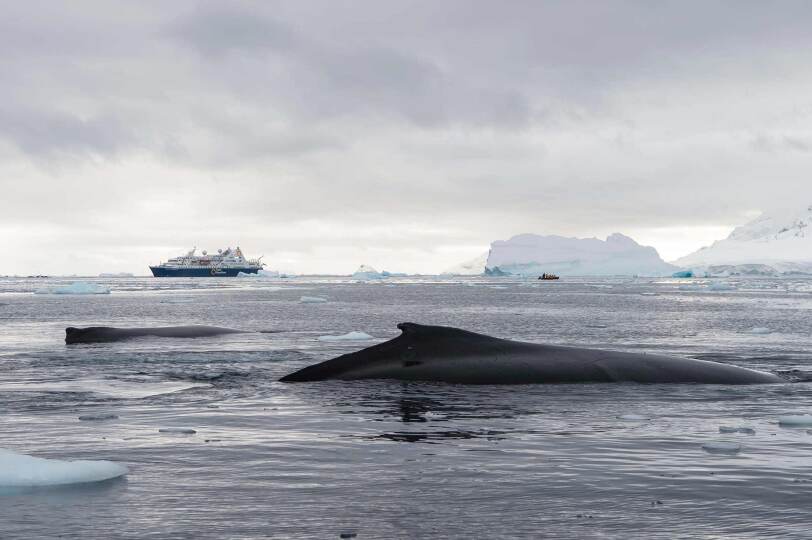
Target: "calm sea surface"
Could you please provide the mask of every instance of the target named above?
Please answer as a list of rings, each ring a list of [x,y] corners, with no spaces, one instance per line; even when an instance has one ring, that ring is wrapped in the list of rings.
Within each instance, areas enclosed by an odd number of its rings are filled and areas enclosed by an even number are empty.
[[[397,279],[368,284],[330,278],[281,280],[117,278],[91,280],[111,287],[112,295],[40,295],[33,290],[75,280],[0,279],[0,448],[46,458],[115,460],[131,468],[127,477],[101,483],[41,489],[0,489],[0,538],[334,538],[355,532],[357,538],[809,538],[812,532],[812,433],[777,426],[779,415],[812,413],[812,339],[812,279],[653,280],[649,279],[583,279],[544,283],[493,279]],[[474,387],[382,381],[281,384],[276,379],[301,367],[378,342],[322,342],[317,337],[359,330],[383,340],[397,336],[396,324],[405,321],[450,325],[517,340],[664,353],[722,361],[782,373],[787,384],[752,386],[601,384]],[[186,324],[218,325],[259,332],[198,339],[141,338],[112,344],[65,345],[65,326],[159,326]],[[737,455],[707,454],[701,446],[709,441],[736,441],[743,447]],[[719,434],[721,425],[754,427],[755,434]],[[78,415],[118,414],[112,421],[78,421]],[[158,433],[165,427],[193,428],[196,435]],[[325,296],[327,303],[300,304],[300,296]],[[644,415],[645,421],[623,421],[619,415]]]

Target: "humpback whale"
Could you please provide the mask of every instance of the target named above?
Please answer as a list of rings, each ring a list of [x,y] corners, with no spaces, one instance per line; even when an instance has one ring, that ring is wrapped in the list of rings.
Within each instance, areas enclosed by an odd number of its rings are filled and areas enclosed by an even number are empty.
[[[506,340],[451,327],[429,326],[412,323],[402,323],[397,326],[403,333],[394,339],[299,370],[282,378],[281,382],[300,382],[333,379],[396,379],[410,381],[433,381],[464,384],[507,384],[613,382],[663,383],[747,384],[784,382],[778,375],[710,361],[646,354],[528,343]]]
[[[67,327],[65,340],[66,344],[81,343],[110,342],[126,340],[130,338],[146,336],[181,338],[209,337],[223,334],[244,333],[240,330],[210,326],[193,325],[185,326],[142,328],[88,327],[83,328]]]

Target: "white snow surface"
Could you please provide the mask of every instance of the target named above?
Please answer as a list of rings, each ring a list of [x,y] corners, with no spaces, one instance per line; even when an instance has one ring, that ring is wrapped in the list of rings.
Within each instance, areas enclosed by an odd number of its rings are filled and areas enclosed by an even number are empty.
[[[87,461],[83,460],[69,461],[39,458],[6,450],[0,448],[0,487],[35,487],[96,482],[118,477],[129,473],[127,467],[110,461]]]
[[[326,335],[318,337],[319,341],[329,342],[346,341],[353,341],[375,339],[371,335],[358,331],[352,331],[342,335]]]
[[[673,262],[682,267],[700,270],[717,267],[713,273],[730,272],[763,274],[780,273],[812,273],[812,204],[799,209],[766,212],[756,219],[738,227],[727,237]]]
[[[488,261],[489,252],[485,252],[475,258],[449,268],[442,272],[442,275],[479,275],[483,274]]]
[[[491,269],[497,267],[503,271],[520,275],[539,275],[544,272],[565,275],[624,275],[669,276],[679,268],[662,260],[654,248],[640,245],[632,239],[619,233],[615,233],[607,237],[605,241],[595,238],[571,238],[553,235],[543,236],[532,234],[521,234],[504,241],[493,241],[487,261],[487,267]]]
[[[91,294],[110,294],[110,289],[99,284],[88,282],[74,282],[69,284],[44,288],[35,290],[35,294],[70,294],[74,295]]]

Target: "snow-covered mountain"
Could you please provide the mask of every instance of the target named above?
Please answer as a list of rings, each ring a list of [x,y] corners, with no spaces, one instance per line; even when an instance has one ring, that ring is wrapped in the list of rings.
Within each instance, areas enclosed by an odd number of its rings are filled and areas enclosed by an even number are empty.
[[[475,258],[454,266],[442,272],[443,275],[483,275],[487,263],[488,255],[488,251]]]
[[[774,269],[776,273],[788,273],[795,272],[812,273],[812,204],[799,210],[765,213],[753,221],[738,227],[727,237],[673,262],[681,267],[702,270],[715,266],[727,265],[732,267],[748,265],[765,265]]]
[[[492,243],[486,266],[492,270],[498,267],[501,271],[522,275],[539,275],[545,272],[566,275],[636,275],[657,276],[670,275],[678,268],[663,261],[654,248],[640,245],[632,239],[619,233],[609,235],[605,241],[595,238],[569,238],[555,235],[543,236],[531,234],[521,234],[504,241],[496,241]]]

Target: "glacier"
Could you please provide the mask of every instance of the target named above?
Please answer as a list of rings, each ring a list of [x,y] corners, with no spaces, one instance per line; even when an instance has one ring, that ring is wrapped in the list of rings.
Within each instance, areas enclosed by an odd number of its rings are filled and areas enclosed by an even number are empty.
[[[88,461],[84,460],[68,461],[40,458],[14,452],[0,448],[0,487],[37,487],[96,482],[110,479],[125,475],[129,472],[127,467],[110,461]]]
[[[765,212],[755,219],[734,229],[728,237],[672,262],[680,267],[693,269],[711,276],[745,275],[756,276],[760,275],[803,274],[812,273],[812,204],[799,209],[795,209]]]
[[[487,259],[486,268],[494,275],[497,268],[503,273],[526,276],[540,275],[545,272],[566,275],[582,276],[591,275],[622,275],[669,276],[680,269],[662,260],[654,247],[640,245],[631,238],[616,232],[604,240],[596,238],[574,238],[552,235],[521,234],[506,240],[493,242]]]

